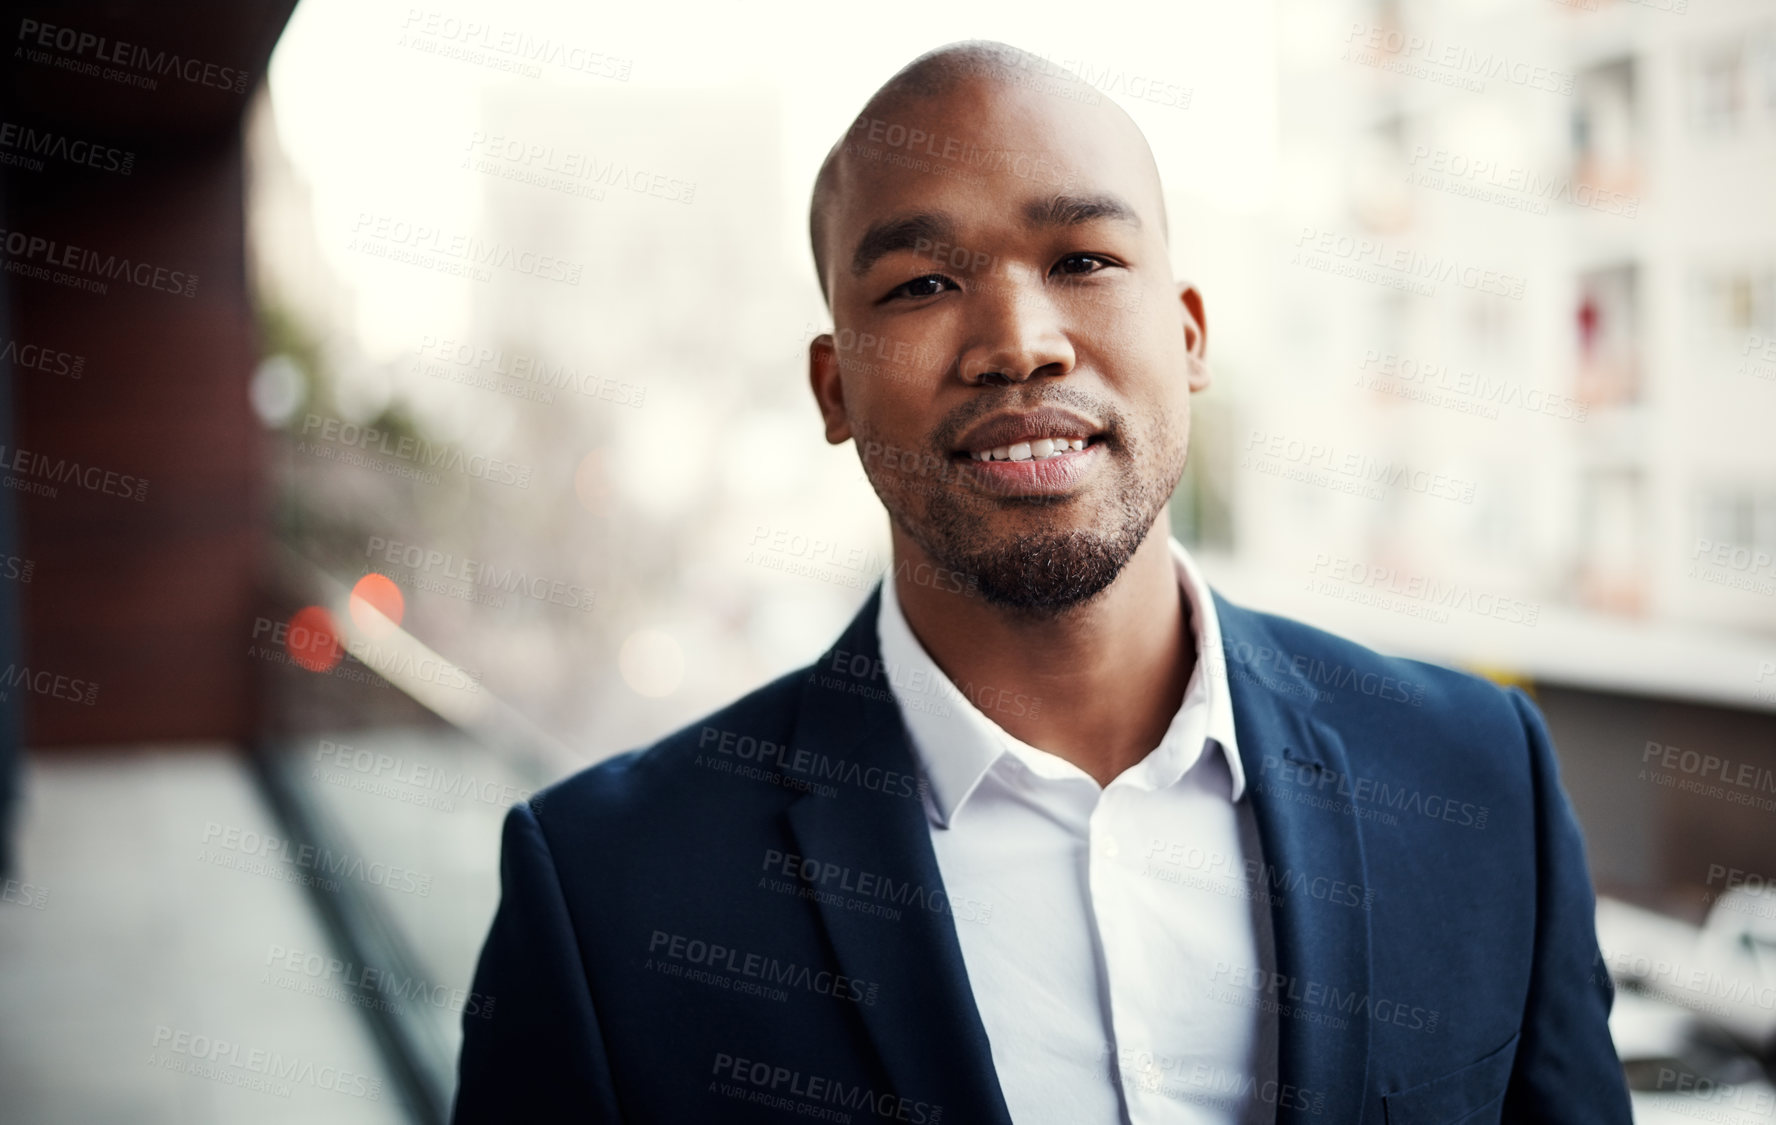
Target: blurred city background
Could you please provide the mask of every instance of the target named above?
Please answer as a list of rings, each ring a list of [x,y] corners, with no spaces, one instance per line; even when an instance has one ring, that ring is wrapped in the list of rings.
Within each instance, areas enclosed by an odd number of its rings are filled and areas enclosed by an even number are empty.
[[[0,1099],[16,1122],[442,1121],[475,957],[498,898],[498,829],[506,807],[553,779],[660,736],[820,653],[887,565],[887,525],[850,446],[826,446],[806,383],[806,343],[829,327],[806,246],[806,201],[818,163],[876,86],[921,51],[959,38],[1002,38],[1123,105],[1149,137],[1167,187],[1175,268],[1204,292],[1214,386],[1197,398],[1191,466],[1172,504],[1174,529],[1231,599],[1528,689],[1549,717],[1600,895],[1599,938],[1619,991],[1613,1027],[1643,1121],[1776,1122],[1776,506],[1776,10],[1759,0],[1294,0],[1043,8],[968,0],[895,18],[809,4],[301,3],[8,5],[0,282],[0,681]],[[307,1080],[261,1082],[265,1056],[302,1061]]]

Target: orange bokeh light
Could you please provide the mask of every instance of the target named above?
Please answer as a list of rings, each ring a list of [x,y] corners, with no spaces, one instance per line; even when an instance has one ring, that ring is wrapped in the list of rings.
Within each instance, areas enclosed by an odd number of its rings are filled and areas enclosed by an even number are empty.
[[[311,605],[298,610],[290,619],[285,637],[286,650],[294,663],[308,670],[319,673],[328,671],[340,662],[343,656],[331,614],[323,607]]]
[[[404,597],[396,583],[381,573],[371,572],[364,575],[354,586],[350,598],[350,614],[355,625],[363,632],[372,636],[382,635],[401,623],[404,613]]]

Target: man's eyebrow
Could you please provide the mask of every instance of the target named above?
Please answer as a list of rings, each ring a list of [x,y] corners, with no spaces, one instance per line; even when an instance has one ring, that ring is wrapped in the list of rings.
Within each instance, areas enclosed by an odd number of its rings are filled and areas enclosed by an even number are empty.
[[[948,216],[935,212],[923,212],[879,221],[868,228],[857,245],[851,264],[852,275],[862,277],[881,258],[896,251],[928,248],[939,242],[953,242],[955,225]]]
[[[1024,206],[1023,215],[1027,224],[1034,227],[1056,227],[1076,225],[1098,220],[1122,221],[1141,229],[1141,220],[1133,208],[1119,197],[1108,193],[1084,195],[1058,194],[1046,199],[1034,200]]]

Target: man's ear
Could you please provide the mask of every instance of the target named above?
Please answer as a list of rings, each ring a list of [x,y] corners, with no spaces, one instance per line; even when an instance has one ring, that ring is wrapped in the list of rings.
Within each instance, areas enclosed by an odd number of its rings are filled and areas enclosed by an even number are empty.
[[[1206,359],[1206,318],[1201,294],[1194,286],[1186,282],[1180,282],[1178,288],[1179,299],[1184,311],[1184,334],[1187,354],[1189,388],[1193,392],[1205,390],[1210,384],[1210,372]]]
[[[826,440],[831,444],[841,444],[853,437],[844,406],[843,390],[833,335],[821,333],[809,342],[809,370],[810,384],[818,407],[824,420]]]

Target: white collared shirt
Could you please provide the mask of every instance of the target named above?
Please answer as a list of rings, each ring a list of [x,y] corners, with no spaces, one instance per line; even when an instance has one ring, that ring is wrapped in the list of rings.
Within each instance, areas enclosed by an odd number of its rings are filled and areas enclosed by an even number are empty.
[[[926,811],[963,958],[1006,1102],[1016,1125],[1231,1125],[1274,1121],[1276,1106],[1276,1019],[1244,983],[1273,964],[1268,908],[1255,830],[1238,753],[1218,622],[1208,586],[1180,543],[1170,543],[1199,654],[1183,700],[1159,746],[1102,788],[1081,768],[1013,737],[992,720],[992,714],[1027,714],[1043,702],[1002,685],[952,685],[913,635],[898,604],[892,575],[884,577],[878,625],[882,657],[927,785]]]

